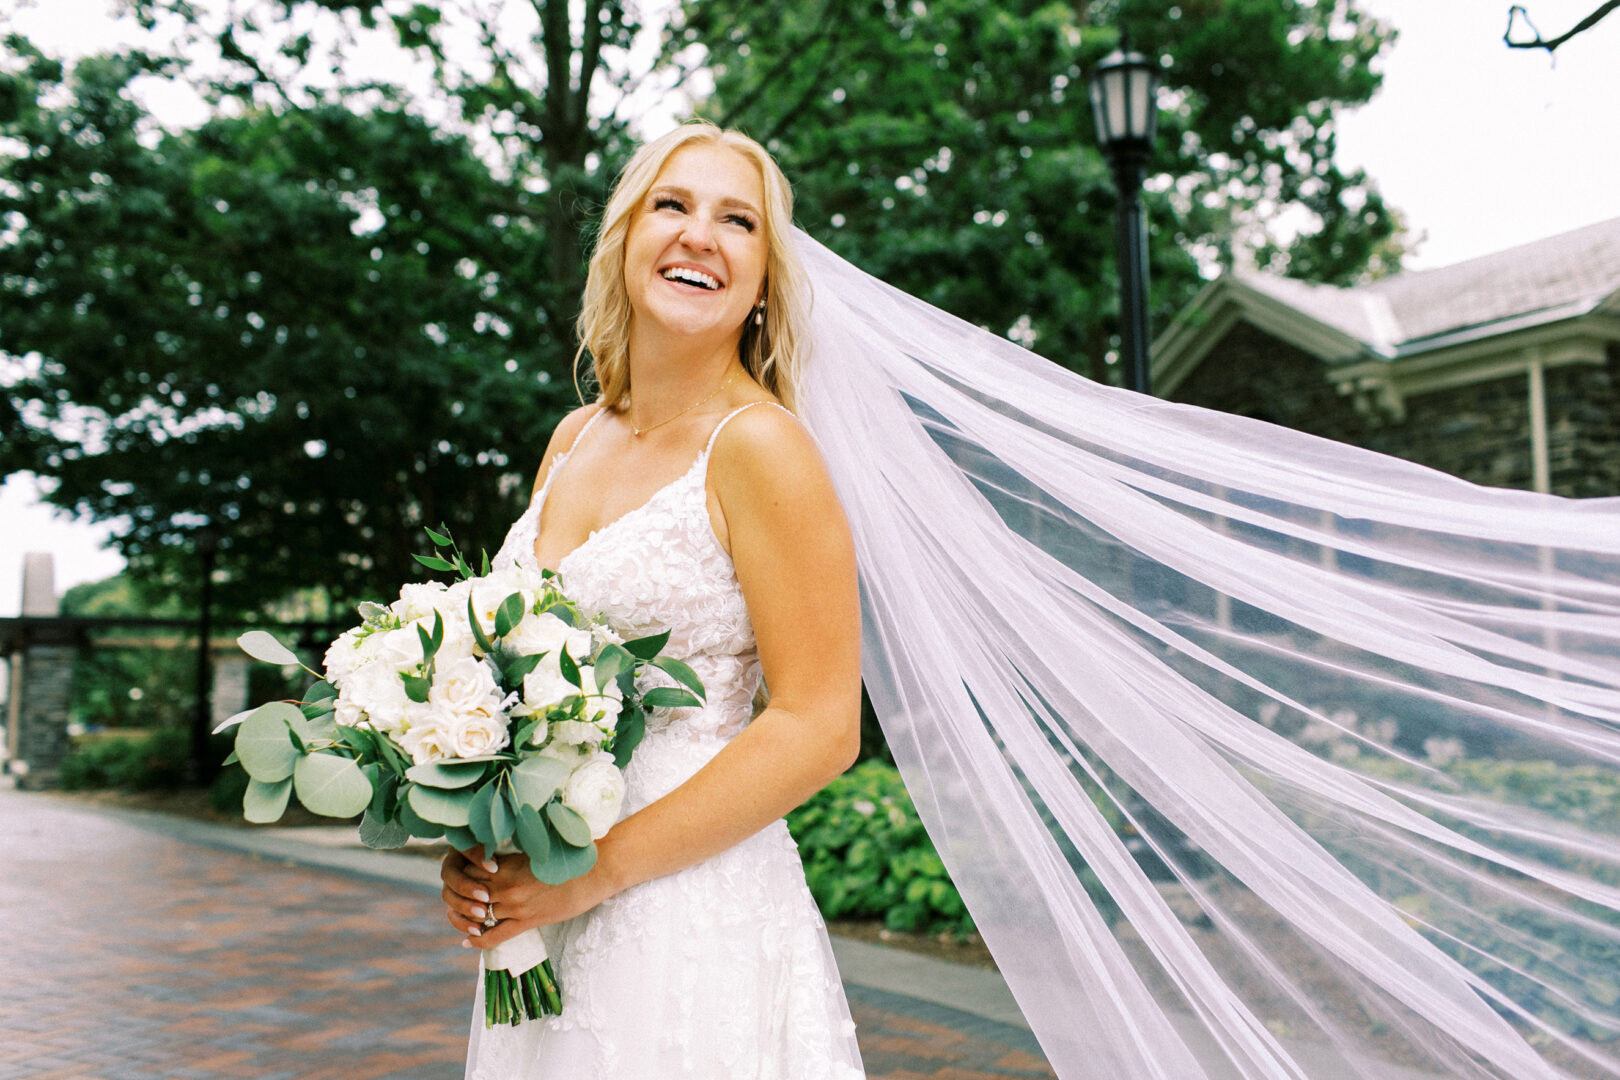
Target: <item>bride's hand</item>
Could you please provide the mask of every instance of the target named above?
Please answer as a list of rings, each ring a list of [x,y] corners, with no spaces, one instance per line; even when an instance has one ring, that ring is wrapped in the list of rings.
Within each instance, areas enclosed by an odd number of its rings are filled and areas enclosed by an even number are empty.
[[[538,882],[530,873],[527,856],[521,854],[498,856],[492,873],[480,847],[464,854],[452,851],[442,862],[443,895],[451,924],[468,936],[466,944],[484,949],[501,944],[524,930],[563,921],[591,909],[613,892],[604,886],[604,875],[594,870],[557,887]],[[491,907],[498,922],[492,929],[482,925]]]

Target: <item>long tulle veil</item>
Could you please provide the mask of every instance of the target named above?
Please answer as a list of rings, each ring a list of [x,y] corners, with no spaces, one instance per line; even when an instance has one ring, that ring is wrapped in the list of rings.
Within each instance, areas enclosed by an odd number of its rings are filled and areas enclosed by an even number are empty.
[[[1620,499],[1578,501],[1474,486],[1422,467],[1253,421],[1101,387],[868,277],[801,234],[797,246],[814,284],[813,342],[799,408],[825,454],[854,529],[861,574],[866,685],[919,811],[1044,1050],[1063,1078],[1163,1078],[1620,1077]]]

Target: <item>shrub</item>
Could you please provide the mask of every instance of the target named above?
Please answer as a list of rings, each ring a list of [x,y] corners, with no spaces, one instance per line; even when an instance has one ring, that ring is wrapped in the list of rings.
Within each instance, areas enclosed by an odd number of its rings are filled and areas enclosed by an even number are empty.
[[[108,736],[82,741],[63,759],[58,781],[65,790],[116,788],[131,791],[178,788],[185,782],[190,756],[189,735],[184,729],[166,728],[139,735]]]
[[[920,821],[895,767],[874,759],[855,766],[789,815],[788,824],[804,859],[807,881],[825,918],[881,918],[889,929],[967,934],[974,924]]]

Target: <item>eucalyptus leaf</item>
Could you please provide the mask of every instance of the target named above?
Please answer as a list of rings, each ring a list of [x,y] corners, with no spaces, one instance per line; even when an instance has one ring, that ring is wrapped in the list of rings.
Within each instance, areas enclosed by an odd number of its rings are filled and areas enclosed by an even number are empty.
[[[221,763],[222,768],[227,767],[233,764],[239,764],[240,760],[234,748]]]
[[[328,817],[347,818],[363,813],[373,797],[372,785],[353,759],[335,753],[317,752],[306,755],[298,761],[293,774],[296,793],[301,803],[311,812]]]
[[[254,713],[256,709],[249,709],[233,714],[213,729],[212,734],[219,734],[242,723],[246,718]]]
[[[514,812],[505,792],[497,785],[492,785],[495,790],[489,806],[489,822],[493,847],[486,847],[486,851],[498,851],[511,841],[515,824]]]
[[[477,782],[487,770],[487,761],[470,762],[458,761],[432,761],[412,766],[406,772],[406,777],[416,783],[430,787],[451,790],[467,787]]]
[[[498,845],[491,819],[491,808],[496,796],[496,782],[492,780],[481,787],[471,796],[468,807],[468,819],[465,823],[475,836],[486,853],[496,852]]]
[[[297,707],[287,702],[272,702],[253,710],[237,729],[235,748],[243,767],[252,778],[268,784],[290,778],[299,755],[289,725],[290,718],[303,718]]]
[[[529,858],[531,867],[548,862],[552,848],[551,835],[541,811],[531,805],[519,805],[516,810],[515,838],[518,846]]]
[[[511,770],[508,775],[518,803],[538,809],[545,806],[567,781],[573,769],[567,764],[549,757],[533,756],[525,759]]]
[[[407,802],[416,815],[425,821],[443,826],[456,827],[467,827],[469,823],[469,805],[472,799],[472,793],[466,789],[446,790],[412,783],[408,791]]]
[[[295,666],[299,664],[297,656],[269,632],[261,630],[253,630],[244,633],[238,637],[237,642],[240,648],[252,658],[280,666]]]
[[[531,859],[530,873],[540,882],[550,885],[560,885],[581,876],[590,870],[597,860],[597,848],[593,842],[583,847],[574,847],[560,841],[554,837],[548,860],[537,868]]]
[[[644,661],[651,661],[667,644],[670,637],[670,632],[666,631],[659,634],[632,640],[625,642],[623,647],[635,657]]]
[[[553,801],[546,806],[546,815],[558,834],[566,843],[575,847],[583,847],[593,843],[590,828],[578,814],[561,803]]]
[[[338,695],[337,687],[326,680],[318,680],[311,685],[304,698],[304,705],[311,705],[321,702],[334,702]]]
[[[385,770],[379,765],[372,765],[365,768],[373,784],[373,797],[368,811],[375,819],[384,820],[393,818],[397,801],[396,797],[400,781],[398,776],[391,771]]]
[[[397,818],[412,836],[423,839],[436,839],[445,835],[445,826],[439,823],[429,822],[416,813],[411,804],[413,794],[421,789],[413,786],[408,789],[408,795],[399,801]]]
[[[651,665],[664,671],[701,698],[706,699],[706,690],[701,680],[687,664],[672,657],[659,657],[651,661]]]
[[[458,851],[467,852],[478,846],[478,841],[469,829],[462,827],[446,827],[444,835],[445,842]]]
[[[368,808],[359,826],[359,838],[370,849],[392,849],[402,847],[410,837],[410,833],[404,824],[397,820],[392,820],[375,816]]]
[[[243,797],[244,818],[250,822],[263,824],[278,821],[285,812],[293,786],[292,780],[288,778],[268,784],[255,779],[251,779]]]
[[[309,743],[316,741],[339,741],[337,726],[332,718],[332,714],[329,712],[316,717],[312,717],[302,714],[296,719],[289,721],[289,725],[302,744],[307,747]]]

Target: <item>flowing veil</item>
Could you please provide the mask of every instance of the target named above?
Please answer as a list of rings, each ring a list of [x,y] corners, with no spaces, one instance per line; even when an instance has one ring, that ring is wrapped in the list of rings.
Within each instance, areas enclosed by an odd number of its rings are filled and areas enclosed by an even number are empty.
[[[854,529],[861,574],[865,684],[918,810],[1049,1060],[1062,1078],[1620,1078],[1620,498],[1580,501],[1473,485],[1419,466],[1266,424],[1099,386],[875,280],[800,233],[797,247],[814,284],[813,342],[798,408],[821,446]]]

